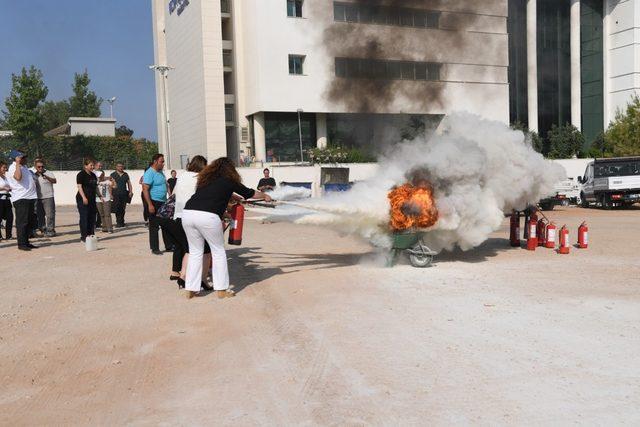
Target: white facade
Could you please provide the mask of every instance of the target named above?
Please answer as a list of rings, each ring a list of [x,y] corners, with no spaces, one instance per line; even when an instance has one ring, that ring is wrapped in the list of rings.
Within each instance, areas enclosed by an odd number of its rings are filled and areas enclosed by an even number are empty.
[[[507,123],[509,119],[507,8],[507,0],[486,0],[480,3],[461,0],[433,0],[428,9],[440,11],[438,28],[421,28],[363,23],[339,22],[334,19],[334,2],[330,0],[304,0],[301,17],[288,17],[286,0],[189,0],[152,0],[153,8],[155,64],[172,67],[166,77],[167,101],[164,106],[162,76],[157,74],[158,131],[160,147],[166,150],[167,128],[172,167],[181,167],[180,159],[205,153],[210,159],[224,154],[235,158],[238,154],[253,155],[259,161],[266,160],[265,113],[295,113],[299,110],[315,115],[316,144],[321,147],[327,143],[327,114],[356,113],[442,115],[458,110],[464,110]],[[358,97],[347,92],[362,84],[362,79],[339,83],[346,89],[336,90],[335,57],[379,59],[389,61],[409,61],[441,64],[438,81],[396,80],[383,98],[376,99],[375,93],[366,108],[355,108],[347,97]],[[289,55],[305,56],[302,75],[289,74]],[[373,57],[365,52],[372,42],[377,45]],[[412,8],[421,8],[422,2],[409,2]],[[340,3],[363,4],[352,0],[345,0]]]
[[[69,129],[69,135],[101,136],[114,137],[115,135],[115,127],[116,119],[108,118],[69,117],[68,121]]]

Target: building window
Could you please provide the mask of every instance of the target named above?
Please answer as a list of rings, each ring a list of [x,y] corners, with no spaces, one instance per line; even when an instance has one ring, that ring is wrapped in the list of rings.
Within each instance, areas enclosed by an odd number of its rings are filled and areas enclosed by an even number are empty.
[[[225,121],[228,122],[234,122],[234,105],[230,104],[225,104]]]
[[[334,2],[333,6],[334,10],[334,21],[339,22],[362,23],[372,23],[384,25],[403,26],[422,28],[439,28],[440,12],[401,7],[379,6],[372,5],[341,2]]]
[[[287,16],[290,17],[302,17],[302,12],[303,0],[287,0]]]
[[[440,81],[440,74],[441,64],[435,63],[400,61],[378,60],[363,59],[353,58],[335,58],[335,73],[336,77],[347,78],[362,78],[396,80],[419,80]]]
[[[303,65],[305,58],[305,56],[295,55],[289,55],[289,74],[296,75],[302,75],[303,73]]]
[[[302,148],[306,159],[306,151],[316,147],[316,122],[314,113],[300,113],[300,122],[298,122],[298,113],[285,113],[265,112],[265,137],[266,157],[268,162],[294,162],[300,160],[300,136],[302,139]]]

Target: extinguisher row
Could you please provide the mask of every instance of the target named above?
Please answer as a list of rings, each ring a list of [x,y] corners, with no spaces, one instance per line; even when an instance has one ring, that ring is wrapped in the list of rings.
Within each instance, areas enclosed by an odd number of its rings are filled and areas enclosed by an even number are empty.
[[[524,239],[526,242],[525,246],[527,250],[533,251],[539,246],[552,249],[556,249],[556,240],[558,243],[558,253],[567,255],[570,251],[569,234],[569,228],[564,224],[558,232],[556,225],[543,218],[539,219],[535,211],[529,217],[525,217]],[[520,234],[520,212],[515,211],[511,214],[510,227],[510,243],[512,247],[521,247]],[[588,228],[585,221],[578,228],[578,232],[577,247],[583,249],[588,248]]]

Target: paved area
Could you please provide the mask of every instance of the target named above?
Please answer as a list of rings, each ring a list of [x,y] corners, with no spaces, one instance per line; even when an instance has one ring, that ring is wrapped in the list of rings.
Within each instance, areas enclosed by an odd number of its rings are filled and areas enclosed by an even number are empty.
[[[151,257],[139,210],[129,213],[130,228],[102,238],[99,251],[87,253],[79,242],[74,209],[60,208],[58,238],[36,242],[43,247],[26,255],[0,241],[0,396],[0,425],[160,425],[405,425],[500,424],[529,425],[558,424],[640,424],[640,402],[640,210],[609,211],[568,208],[550,214],[560,224],[570,224],[573,241],[578,223],[587,218],[591,229],[591,248],[560,256],[549,250],[528,251],[508,248],[508,222],[481,247],[469,252],[440,254],[433,268],[419,270],[404,263],[392,269],[378,267],[368,244],[324,229],[247,220],[244,245],[228,250],[232,281],[239,293],[235,299],[217,300],[211,295],[187,301],[169,278],[170,255]]]

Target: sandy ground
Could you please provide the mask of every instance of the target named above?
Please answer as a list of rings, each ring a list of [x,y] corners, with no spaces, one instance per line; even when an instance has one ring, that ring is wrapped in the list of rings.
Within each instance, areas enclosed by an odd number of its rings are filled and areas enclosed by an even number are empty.
[[[1,298],[0,303],[0,425],[118,425],[122,424],[165,425],[427,425],[482,424],[540,425],[577,423],[607,425],[640,423],[640,210],[607,211],[570,208],[550,214],[556,221],[572,225],[572,241],[579,221],[589,220],[591,248],[560,256],[549,250],[528,251],[508,248],[507,224],[481,247],[467,253],[441,254],[431,269],[416,269],[405,263],[390,269],[371,266],[369,245],[326,229],[248,221],[243,246],[229,249],[232,282],[239,294],[235,299],[217,300],[212,295],[187,301],[168,278],[170,258],[149,255],[146,230],[140,222],[101,240],[101,250],[88,254],[78,240],[75,210],[63,207],[59,212],[59,238],[39,241],[43,247],[26,255],[0,241]],[[130,221],[141,216],[138,211],[129,214]]]

